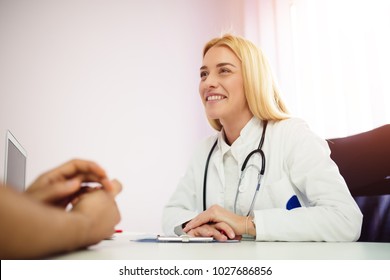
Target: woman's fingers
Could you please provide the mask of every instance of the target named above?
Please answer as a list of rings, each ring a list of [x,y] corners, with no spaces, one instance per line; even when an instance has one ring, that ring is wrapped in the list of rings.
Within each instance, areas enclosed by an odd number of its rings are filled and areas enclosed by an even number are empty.
[[[230,226],[225,223],[219,223],[215,224],[204,224],[191,230],[186,233],[189,235],[199,237],[212,237],[217,240],[220,241],[225,241],[229,239],[234,239],[236,236],[234,232]]]

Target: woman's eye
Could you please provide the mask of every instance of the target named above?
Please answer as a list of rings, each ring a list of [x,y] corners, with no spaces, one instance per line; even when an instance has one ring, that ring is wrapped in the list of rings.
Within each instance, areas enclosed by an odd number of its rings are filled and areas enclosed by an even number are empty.
[[[226,68],[220,68],[219,72],[222,73],[231,73],[230,69]]]
[[[208,73],[206,71],[202,71],[201,73],[200,71],[200,77],[203,79],[207,77]]]

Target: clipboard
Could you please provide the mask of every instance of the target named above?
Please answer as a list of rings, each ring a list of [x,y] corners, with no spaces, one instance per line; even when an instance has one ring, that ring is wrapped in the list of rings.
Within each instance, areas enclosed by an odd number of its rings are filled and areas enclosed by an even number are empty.
[[[143,242],[149,242],[156,243],[154,242],[160,243],[158,242],[165,243],[209,243],[213,242],[222,243],[236,243],[241,241],[239,240],[234,240],[218,241],[212,237],[193,237],[188,235],[174,236],[155,235],[153,236],[142,236],[141,238],[137,238],[130,241]]]
[[[188,243],[193,243],[191,242],[198,243],[213,242],[215,238],[211,237],[193,237],[188,235],[174,236],[162,236],[158,235],[157,238],[157,242],[169,242]]]

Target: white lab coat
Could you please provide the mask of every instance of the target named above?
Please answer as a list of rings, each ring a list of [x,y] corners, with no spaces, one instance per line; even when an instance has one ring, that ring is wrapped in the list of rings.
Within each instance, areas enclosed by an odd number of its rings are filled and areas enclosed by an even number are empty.
[[[330,158],[330,150],[326,141],[316,136],[308,127],[304,121],[296,118],[292,118],[276,122],[270,121],[267,127],[263,149],[266,159],[265,173],[256,201],[253,214],[257,232],[256,241],[354,241],[359,238],[362,224],[362,215],[336,165]],[[181,225],[203,211],[203,186],[205,163],[211,148],[218,137],[218,143],[211,157],[208,172],[206,197],[207,207],[217,204],[225,208],[232,209],[232,205],[225,205],[225,178],[223,162],[223,132],[219,132],[217,136],[213,136],[204,141],[196,151],[184,176],[164,209],[163,218],[163,227],[165,234],[182,234]],[[240,168],[247,155],[258,146],[263,127],[261,121],[254,117],[242,130],[240,136],[231,147],[231,152],[237,159],[238,167],[236,173],[240,174]],[[237,203],[237,214],[246,215],[253,197],[257,182],[257,171],[253,168],[246,175],[240,188]],[[252,158],[250,162],[257,165],[261,165],[260,155]]]

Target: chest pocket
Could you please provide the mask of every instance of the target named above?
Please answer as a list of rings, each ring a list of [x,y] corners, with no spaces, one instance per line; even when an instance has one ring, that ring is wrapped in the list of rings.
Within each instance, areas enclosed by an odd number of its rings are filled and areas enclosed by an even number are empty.
[[[282,179],[274,182],[268,183],[264,188],[267,193],[273,204],[273,207],[278,208],[286,209],[287,210],[291,210],[296,208],[301,207],[301,203],[297,195],[294,191],[294,189],[290,181],[286,178],[282,178]]]

